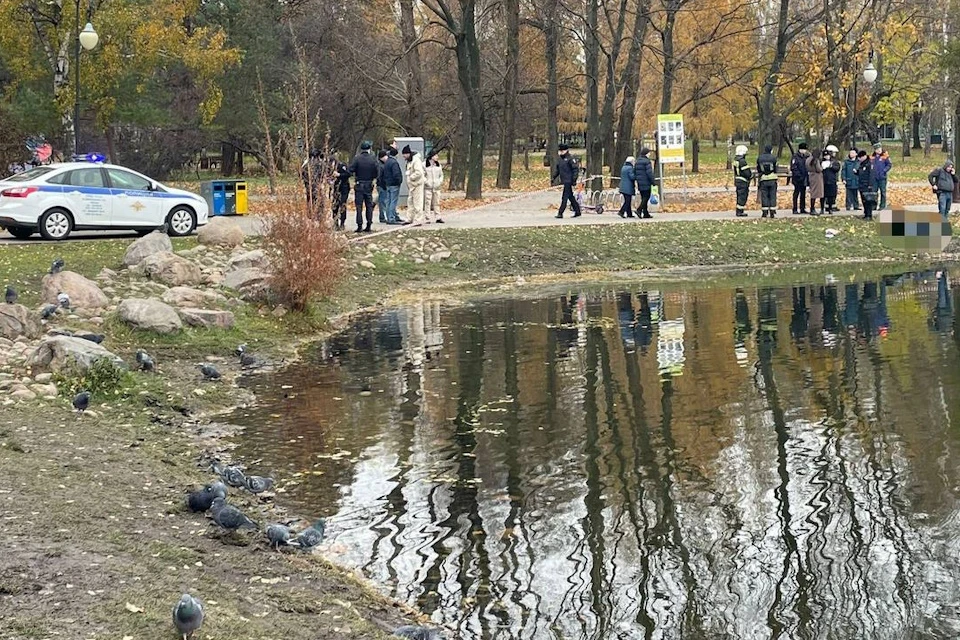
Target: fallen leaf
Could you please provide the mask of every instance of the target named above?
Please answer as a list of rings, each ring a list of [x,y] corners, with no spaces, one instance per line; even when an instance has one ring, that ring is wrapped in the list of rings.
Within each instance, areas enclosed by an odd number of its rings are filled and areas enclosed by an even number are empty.
[[[126,610],[133,613],[142,613],[144,610],[140,607],[131,603],[127,602],[125,605]]]

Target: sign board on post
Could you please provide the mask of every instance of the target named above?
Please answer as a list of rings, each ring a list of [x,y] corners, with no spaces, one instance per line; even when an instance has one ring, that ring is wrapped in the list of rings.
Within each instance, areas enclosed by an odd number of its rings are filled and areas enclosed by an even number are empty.
[[[685,138],[683,118],[683,114],[658,114],[658,121],[659,152],[658,159],[661,164],[680,163],[685,163]]]

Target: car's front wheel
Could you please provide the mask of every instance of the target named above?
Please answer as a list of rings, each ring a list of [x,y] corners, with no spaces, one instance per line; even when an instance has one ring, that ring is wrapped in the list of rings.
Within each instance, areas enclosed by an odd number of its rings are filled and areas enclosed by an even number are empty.
[[[196,217],[193,211],[184,206],[178,206],[171,211],[167,219],[167,223],[169,235],[176,237],[186,236],[192,233],[196,226]]]
[[[30,238],[36,231],[35,229],[22,227],[13,227],[6,230],[13,236],[18,239],[24,240]]]
[[[38,225],[41,236],[45,239],[50,240],[64,240],[71,234],[73,223],[70,213],[63,209],[56,208],[48,211],[41,217]]]

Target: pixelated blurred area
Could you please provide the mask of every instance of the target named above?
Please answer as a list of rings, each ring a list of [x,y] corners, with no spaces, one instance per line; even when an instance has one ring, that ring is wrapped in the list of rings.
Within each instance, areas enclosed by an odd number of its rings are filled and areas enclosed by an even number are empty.
[[[903,209],[880,211],[877,218],[879,224],[878,233],[884,243],[891,248],[907,252],[917,252],[942,253],[952,240],[952,229],[949,221],[944,221],[938,212]]]

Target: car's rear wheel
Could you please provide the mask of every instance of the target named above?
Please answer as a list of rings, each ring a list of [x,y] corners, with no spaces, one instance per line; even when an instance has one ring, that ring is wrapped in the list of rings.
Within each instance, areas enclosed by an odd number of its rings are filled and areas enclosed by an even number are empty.
[[[13,228],[8,228],[7,231],[13,236],[18,239],[25,240],[32,236],[37,230],[31,228],[17,227]]]
[[[40,220],[38,225],[40,234],[44,239],[57,241],[66,239],[71,233],[73,225],[72,219],[68,211],[59,208],[55,208],[44,213]]]
[[[169,235],[176,237],[186,236],[193,232],[196,226],[196,217],[193,211],[187,207],[183,206],[178,206],[173,209],[168,216],[167,221]]]

